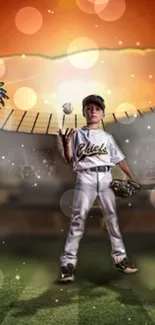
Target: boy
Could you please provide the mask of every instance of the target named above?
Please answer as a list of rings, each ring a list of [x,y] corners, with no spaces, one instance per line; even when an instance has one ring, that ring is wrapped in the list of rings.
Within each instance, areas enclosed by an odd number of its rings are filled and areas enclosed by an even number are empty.
[[[61,136],[64,148],[64,152],[67,162],[73,165],[73,168],[77,174],[74,197],[71,216],[70,227],[64,249],[60,259],[61,263],[61,270],[60,281],[63,283],[74,281],[77,261],[77,255],[79,247],[79,244],[84,232],[85,219],[97,196],[97,198],[103,211],[108,232],[110,239],[112,252],[111,253],[114,266],[116,269],[128,274],[131,273],[135,273],[139,270],[132,265],[127,256],[118,223],[115,196],[110,186],[112,179],[110,169],[117,164],[130,179],[133,179],[132,175],[126,162],[124,159],[125,157],[117,145],[113,137],[105,131],[99,129],[99,124],[101,120],[105,115],[105,107],[104,100],[101,96],[95,95],[90,95],[83,99],[82,105],[83,109],[83,114],[86,119],[86,126],[81,128],[73,129],[68,133],[68,128],[64,136],[59,129],[59,135]]]

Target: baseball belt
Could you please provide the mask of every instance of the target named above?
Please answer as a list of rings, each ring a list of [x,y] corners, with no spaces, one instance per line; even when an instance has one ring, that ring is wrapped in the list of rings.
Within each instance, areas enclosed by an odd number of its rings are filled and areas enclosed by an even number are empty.
[[[85,171],[89,171],[102,172],[106,172],[110,170],[110,166],[95,166],[97,167],[93,167],[86,169],[85,170]]]

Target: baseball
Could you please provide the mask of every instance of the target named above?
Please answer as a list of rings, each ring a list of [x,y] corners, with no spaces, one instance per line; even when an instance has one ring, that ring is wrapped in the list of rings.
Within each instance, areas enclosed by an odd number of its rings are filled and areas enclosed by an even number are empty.
[[[65,103],[64,105],[63,103],[62,109],[63,107],[63,112],[66,114],[71,114],[73,110],[73,107],[71,103]]]

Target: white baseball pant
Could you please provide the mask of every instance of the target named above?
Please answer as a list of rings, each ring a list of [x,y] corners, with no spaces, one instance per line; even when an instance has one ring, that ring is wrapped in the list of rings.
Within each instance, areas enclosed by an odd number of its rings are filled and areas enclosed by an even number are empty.
[[[62,253],[60,258],[61,266],[66,266],[69,262],[76,266],[77,262],[77,255],[80,241],[84,233],[85,223],[86,218],[88,213],[92,206],[96,198],[98,198],[100,206],[104,214],[106,224],[108,233],[110,238],[111,246],[111,254],[113,263],[117,263],[121,262],[126,255],[126,251],[124,245],[120,231],[118,221],[115,196],[110,186],[112,179],[111,171],[103,172],[86,171],[78,172],[77,171],[77,175],[71,216],[70,225],[68,234],[63,253]]]

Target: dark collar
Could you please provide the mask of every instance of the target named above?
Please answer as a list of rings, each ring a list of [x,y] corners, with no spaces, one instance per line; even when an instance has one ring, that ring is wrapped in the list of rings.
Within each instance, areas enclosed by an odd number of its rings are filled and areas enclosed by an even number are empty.
[[[85,130],[99,130],[99,128],[95,129],[92,129],[86,126],[84,126],[80,129]]]

